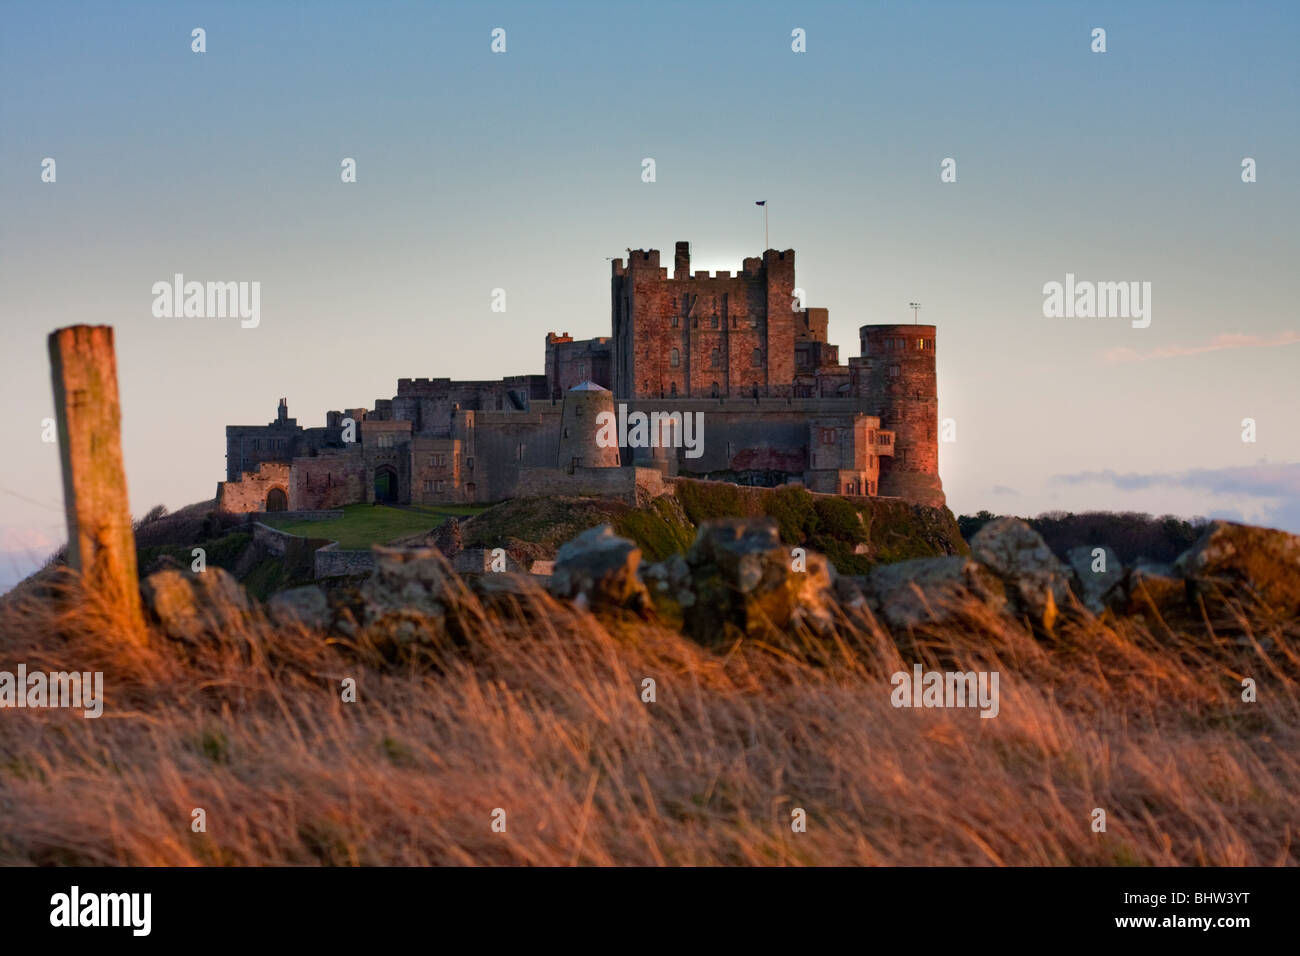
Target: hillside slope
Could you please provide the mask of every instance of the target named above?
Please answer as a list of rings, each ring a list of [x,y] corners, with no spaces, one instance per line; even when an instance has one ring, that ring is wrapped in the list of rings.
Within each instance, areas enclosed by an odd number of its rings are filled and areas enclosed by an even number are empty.
[[[969,553],[951,512],[894,500],[815,495],[799,487],[763,488],[681,479],[674,482],[674,493],[639,509],[617,500],[590,498],[531,497],[509,500],[458,525],[459,548],[504,548],[520,562],[553,558],[558,545],[591,527],[609,523],[619,535],[635,540],[648,561],[657,561],[688,548],[700,523],[713,518],[770,517],[777,522],[783,543],[806,547],[826,554],[841,573],[864,574],[876,565],[914,558]],[[432,534],[402,542],[407,544],[428,543],[452,551],[453,531],[445,525]]]

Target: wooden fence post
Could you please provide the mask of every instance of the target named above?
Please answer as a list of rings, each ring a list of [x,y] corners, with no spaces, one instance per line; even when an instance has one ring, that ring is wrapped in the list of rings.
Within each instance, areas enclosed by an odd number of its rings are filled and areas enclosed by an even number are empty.
[[[48,339],[59,440],[68,536],[67,564],[81,573],[83,586],[120,611],[134,634],[142,634],[142,618],[135,546],[120,437],[120,407],[112,327],[79,325],[56,330]]]

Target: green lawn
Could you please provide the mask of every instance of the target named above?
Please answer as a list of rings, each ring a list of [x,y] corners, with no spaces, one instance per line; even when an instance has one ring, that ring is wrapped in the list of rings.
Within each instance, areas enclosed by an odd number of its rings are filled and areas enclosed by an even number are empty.
[[[473,515],[485,510],[485,506],[413,506],[393,507],[382,505],[356,504],[343,507],[343,518],[319,521],[277,521],[272,514],[261,518],[264,523],[290,533],[315,538],[326,538],[339,541],[339,547],[345,549],[365,549],[374,544],[384,544],[405,536],[430,531],[451,516],[462,517]]]

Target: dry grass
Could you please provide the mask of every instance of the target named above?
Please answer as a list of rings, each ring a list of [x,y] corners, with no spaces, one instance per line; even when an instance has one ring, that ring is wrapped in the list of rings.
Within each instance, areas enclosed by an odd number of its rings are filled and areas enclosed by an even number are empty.
[[[107,704],[100,720],[56,710],[0,711],[0,864],[521,864],[1294,865],[1300,786],[1300,733],[1296,622],[1279,622],[1255,634],[1243,618],[1212,637],[1205,624],[1184,634],[1127,620],[1114,628],[1083,615],[1048,642],[975,606],[959,625],[899,645],[869,619],[830,644],[794,636],[772,644],[747,642],[718,655],[643,621],[604,622],[541,596],[502,616],[486,612],[467,591],[460,599],[472,636],[412,654],[388,652],[382,639],[352,646],[299,630],[276,629],[258,615],[195,649],[150,632],[137,641],[71,587],[59,602],[27,594],[0,607],[0,670],[104,670]],[[918,660],[943,669],[998,669],[1002,713],[983,720],[974,711],[893,709],[887,675]],[[1259,703],[1240,702],[1241,676],[1259,681]],[[360,701],[341,703],[340,680],[356,678]],[[1092,833],[1090,813],[1098,806],[1108,813],[1107,833]],[[194,807],[207,811],[207,833],[190,832]],[[807,833],[790,831],[794,807],[807,810]],[[657,681],[657,703],[640,701],[644,677]],[[493,809],[507,810],[507,832],[491,831]]]

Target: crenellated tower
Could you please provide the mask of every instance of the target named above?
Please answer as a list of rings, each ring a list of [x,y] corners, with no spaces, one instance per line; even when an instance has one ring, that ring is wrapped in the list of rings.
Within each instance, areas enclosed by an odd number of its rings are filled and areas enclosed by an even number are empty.
[[[880,457],[879,494],[942,507],[945,499],[938,471],[936,343],[936,327],[931,325],[891,324],[861,326],[860,331],[862,366],[859,393],[866,401],[866,412],[879,417],[881,429],[895,433],[893,455]]]

